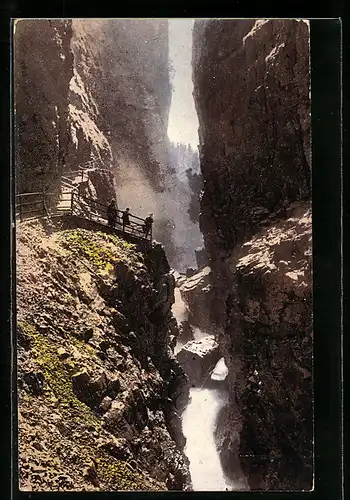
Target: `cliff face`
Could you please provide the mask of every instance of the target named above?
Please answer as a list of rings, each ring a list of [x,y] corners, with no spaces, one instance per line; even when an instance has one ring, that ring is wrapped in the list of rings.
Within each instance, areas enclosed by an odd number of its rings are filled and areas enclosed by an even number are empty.
[[[197,21],[194,28],[193,57],[194,94],[200,125],[200,149],[204,191],[201,206],[201,225],[212,260],[219,254],[227,254],[268,214],[282,207],[284,202],[310,198],[310,124],[308,27],[304,21],[261,21]]]
[[[221,338],[221,347],[228,362],[230,391],[239,412],[240,441],[231,441],[232,431],[230,420],[224,422],[219,431],[224,467],[232,474],[232,466],[238,454],[243,471],[249,479],[251,488],[264,489],[307,489],[312,487],[312,444],[313,440],[312,389],[312,335],[311,216],[308,204],[302,204],[290,209],[288,219],[277,221],[274,225],[262,230],[249,241],[245,243],[233,263],[235,270],[232,285],[227,301],[227,315],[225,333]]]
[[[174,301],[174,283],[163,249],[158,244],[150,250],[142,250],[112,235],[85,229],[67,229],[61,224],[33,223],[22,223],[17,232],[18,377],[19,393],[19,464],[21,489],[38,491],[73,490],[83,491],[187,489],[190,485],[188,462],[181,450],[184,442],[175,405],[179,387],[186,377],[169,349],[169,334],[174,331],[171,306]]]
[[[79,165],[112,171],[116,181],[106,172],[99,171],[89,175],[98,197],[104,202],[113,197],[116,183],[121,206],[129,204],[136,187],[141,187],[146,198],[152,198],[152,203],[136,204],[134,212],[152,210],[154,192],[164,187],[168,157],[167,120],[170,104],[170,84],[168,70],[168,38],[166,21],[81,20],[63,21],[17,21],[14,35],[16,136],[18,190],[24,192],[44,187],[51,191],[58,191],[61,171],[76,170]]]
[[[218,340],[228,368],[230,405],[222,411],[218,421],[217,436],[222,462],[226,472],[233,477],[239,461],[252,489],[307,489],[312,487],[312,366],[311,269],[310,164],[309,37],[308,26],[304,21],[196,21],[194,31],[193,62],[194,94],[200,125],[200,156],[203,184],[200,221],[212,272],[210,296],[206,299],[212,318],[218,324]]]
[[[133,21],[123,20],[72,20],[72,47],[75,63],[75,89],[82,82],[93,97],[93,104],[98,108],[103,130],[107,133],[110,143],[119,187],[133,175],[133,169],[141,172],[154,188],[161,185],[160,178],[167,160],[167,122],[170,103],[170,85],[168,71],[168,46],[167,21],[137,20]]]
[[[72,33],[70,21],[30,21],[24,20],[16,22],[14,40],[14,93],[16,177],[19,192],[40,190],[44,187],[54,191],[59,190],[60,175],[64,167],[67,150],[70,139],[68,131],[68,112],[69,86],[73,73],[73,58],[70,49],[70,42]]]
[[[24,20],[16,22],[14,37],[14,88],[16,172],[17,191],[22,192],[40,191],[43,189],[49,192],[59,193],[62,173],[71,170],[77,170],[80,165],[110,170],[112,163],[112,150],[104,132],[103,121],[90,87],[78,73],[76,55],[72,49],[72,40],[74,33],[71,21]],[[103,202],[115,195],[113,179],[108,172],[99,171],[90,175],[90,193],[95,193]]]

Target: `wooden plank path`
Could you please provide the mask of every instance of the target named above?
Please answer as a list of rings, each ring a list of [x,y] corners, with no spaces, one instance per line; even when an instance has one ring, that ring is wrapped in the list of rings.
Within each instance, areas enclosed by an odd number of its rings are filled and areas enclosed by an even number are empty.
[[[61,181],[61,192],[58,202],[54,205],[52,198],[56,195],[53,193],[35,192],[31,193],[21,193],[16,196],[16,220],[20,222],[27,220],[35,219],[57,215],[73,215],[96,223],[103,226],[107,226],[107,210],[108,206],[93,198],[85,196],[79,193],[79,188],[83,182],[87,182],[88,178],[88,172],[98,170],[102,170],[92,167],[69,172],[62,176]],[[129,240],[129,236],[136,240],[142,240],[152,242],[152,228],[146,237],[144,230],[145,219],[144,219],[129,213],[130,224],[123,227],[122,217],[123,212],[117,209],[117,219],[114,227],[108,226],[114,233]]]

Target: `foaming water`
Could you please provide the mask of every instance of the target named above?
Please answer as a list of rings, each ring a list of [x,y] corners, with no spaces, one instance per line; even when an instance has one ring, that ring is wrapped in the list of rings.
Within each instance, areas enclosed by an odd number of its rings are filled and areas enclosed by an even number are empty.
[[[190,388],[190,400],[182,415],[182,430],[186,440],[186,446],[184,451],[190,462],[189,467],[194,491],[223,491],[246,490],[245,483],[242,487],[240,482],[232,482],[224,475],[214,437],[216,422],[219,411],[228,402],[228,394],[224,384],[228,371],[224,359],[222,357],[216,365],[210,377],[215,386],[208,388]],[[173,313],[178,322],[188,320],[189,312],[181,296],[180,290],[175,287],[175,302],[172,307]],[[209,335],[192,325],[194,340],[199,340]],[[179,337],[174,351],[176,355],[185,344]]]
[[[191,388],[190,393],[191,401],[184,411],[182,420],[183,432],[187,440],[186,446],[184,451],[190,462],[190,470],[192,481],[194,491],[232,491],[232,486],[228,479],[224,476],[214,438],[214,430],[217,416],[220,409],[227,401],[227,395],[226,391],[219,389],[209,389]]]
[[[175,287],[174,296],[175,294],[175,301],[172,307],[172,310],[173,314],[177,321],[179,323],[188,319],[188,310],[185,303],[182,298],[181,295],[180,291],[178,287]]]

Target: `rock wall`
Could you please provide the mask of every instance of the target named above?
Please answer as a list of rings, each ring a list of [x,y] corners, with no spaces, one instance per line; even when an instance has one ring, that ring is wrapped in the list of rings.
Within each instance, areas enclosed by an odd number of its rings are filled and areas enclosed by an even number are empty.
[[[79,166],[92,167],[102,169],[91,174],[89,194],[98,196],[102,201],[106,201],[115,195],[114,181],[109,172],[112,165],[112,151],[105,133],[104,121],[95,101],[92,89],[79,73],[77,53],[73,49],[74,30],[72,21],[44,20],[22,20],[16,22],[14,37],[14,89],[16,180],[18,192],[44,191],[59,193],[62,173],[72,170],[77,170]]]
[[[201,226],[211,258],[215,260],[217,255],[229,254],[234,247],[270,213],[279,209],[286,203],[310,197],[310,159],[309,32],[306,22],[293,20],[257,21],[196,21],[194,29],[193,57],[194,96],[200,124],[200,159],[204,185],[203,196],[201,203]]]
[[[86,229],[66,229],[62,222],[50,223],[43,221],[22,223],[17,231],[18,380],[19,402],[19,472],[21,489],[29,491],[94,491],[187,489],[191,487],[187,460],[182,451],[185,442],[177,409],[177,400],[183,384],[187,383],[186,377],[169,348],[169,337],[174,330],[171,306],[174,301],[174,280],[162,247],[156,244],[152,249],[141,249],[110,234]]]
[[[290,209],[289,218],[278,221],[272,226],[262,230],[243,246],[234,262],[235,270],[231,291],[227,299],[227,315],[225,335],[221,337],[221,346],[229,367],[230,392],[240,415],[240,445],[237,441],[228,444],[232,433],[231,424],[225,423],[220,429],[224,466],[230,472],[238,453],[244,473],[249,479],[251,489],[311,489],[313,479],[313,391],[312,368],[313,339],[312,334],[311,213],[308,204],[300,204]]]
[[[71,21],[21,20],[15,23],[14,44],[14,114],[16,173],[17,188],[19,192],[40,190],[44,188],[54,191],[59,191],[61,173],[64,168],[65,160],[70,139],[68,129],[69,84],[73,74],[73,56],[70,49],[72,30]]]
[[[309,34],[307,22],[294,20],[216,21],[196,21],[194,29],[193,63],[194,95],[199,118],[200,156],[203,185],[200,222],[211,269],[211,285],[207,299],[211,304],[211,318],[219,327],[219,344],[228,367],[230,405],[222,411],[218,421],[217,438],[224,470],[234,478],[238,461],[246,475],[251,489],[312,489],[312,312],[310,182],[310,164]]]
[[[116,185],[122,207],[132,201],[135,186],[140,187],[146,198],[155,198],[154,192],[164,188],[168,156],[167,122],[170,103],[170,84],[168,70],[168,44],[167,21],[87,20],[56,21],[36,20],[30,21],[24,20],[16,23],[14,40],[15,84],[16,169],[18,190],[22,192],[39,189],[42,185],[49,190],[56,191],[59,187],[61,172],[67,170],[76,170],[79,165],[102,169],[90,175],[90,194],[96,194],[103,202],[115,196]],[[146,206],[134,206],[134,212],[153,208],[145,203]]]
[[[107,134],[112,150],[114,168],[119,188],[124,186],[133,174],[134,169],[143,174],[152,187],[159,188],[167,157],[167,127],[171,93],[168,69],[168,44],[167,21],[139,20],[97,20],[72,20],[72,49],[75,60],[75,80],[71,87],[73,92],[92,95],[93,100],[89,99],[98,110],[104,132]]]

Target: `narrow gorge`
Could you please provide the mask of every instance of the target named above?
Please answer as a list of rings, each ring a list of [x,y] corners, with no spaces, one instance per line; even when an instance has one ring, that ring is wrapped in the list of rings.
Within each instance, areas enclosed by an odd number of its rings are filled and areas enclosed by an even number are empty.
[[[16,220],[16,320],[18,396],[19,485],[24,491],[160,491],[311,490],[313,483],[311,200],[309,25],[305,20],[78,19],[68,20],[17,20],[14,27],[15,190],[18,198],[43,193],[48,204],[45,216]],[[107,206],[114,197],[118,210],[128,207],[138,218],[154,215],[153,242],[118,231],[104,223],[69,212],[58,214],[56,208],[62,197],[62,181],[79,169],[85,172],[76,188],[81,196]]]

